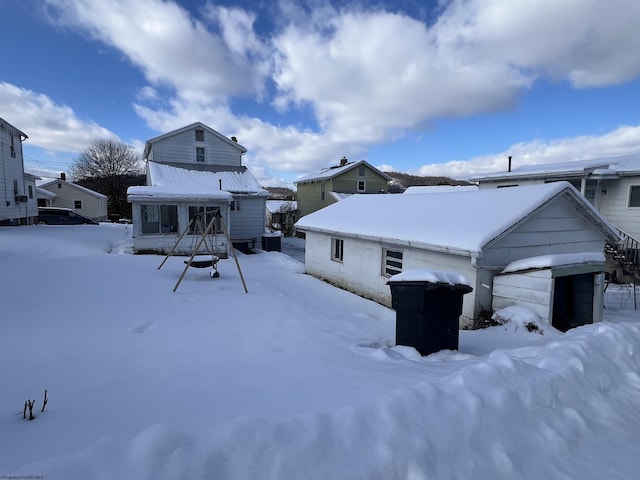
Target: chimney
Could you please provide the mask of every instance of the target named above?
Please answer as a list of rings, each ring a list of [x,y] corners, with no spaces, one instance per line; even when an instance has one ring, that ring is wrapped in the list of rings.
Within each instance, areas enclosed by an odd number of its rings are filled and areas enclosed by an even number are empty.
[[[231,136],[231,140],[237,143],[238,142],[237,137],[233,136]]]
[[[508,159],[508,172],[511,172],[512,168],[512,156],[509,156]]]
[[[66,181],[66,174],[63,172],[61,172],[60,175],[60,179],[64,181]]]
[[[339,166],[342,167],[348,164],[348,159],[344,156],[343,156],[340,161],[340,162]]]

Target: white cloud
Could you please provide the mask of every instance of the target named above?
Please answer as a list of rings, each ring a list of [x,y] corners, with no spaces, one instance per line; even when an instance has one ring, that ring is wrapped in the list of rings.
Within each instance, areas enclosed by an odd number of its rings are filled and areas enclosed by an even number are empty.
[[[257,94],[262,91],[262,83],[264,79],[264,66],[251,64],[247,55],[238,55],[218,36],[211,33],[203,22],[193,18],[186,10],[173,2],[154,0],[114,0],[109,2],[90,0],[47,0],[52,19],[60,25],[75,28],[87,33],[92,37],[123,52],[131,62],[142,70],[150,83],[155,86],[168,86],[174,89],[178,97],[186,100],[200,98],[225,103],[229,96]],[[243,25],[238,16],[228,15],[236,20],[234,26]],[[253,46],[244,50],[256,52]],[[240,48],[236,42],[234,48]]]
[[[150,126],[161,133],[200,120],[225,134],[238,136],[249,151],[247,162],[270,178],[270,170],[301,174],[345,156],[363,158],[368,148],[402,137],[408,131],[419,131],[442,117],[461,117],[515,107],[519,94],[541,79],[571,82],[576,88],[617,84],[640,74],[640,36],[636,35],[640,18],[640,3],[635,0],[566,0],[454,0],[439,3],[439,16],[429,23],[377,7],[346,6],[339,9],[322,0],[303,5],[293,1],[281,0],[273,19],[274,30],[262,38],[255,32],[256,14],[240,8],[206,3],[199,18],[174,2],[157,0],[125,1],[71,0],[46,0],[54,22],[80,31],[122,52],[145,76],[149,84],[140,90],[134,109]],[[311,113],[319,127],[313,131],[302,125],[275,124],[233,109],[234,99],[247,97],[282,112]],[[463,163],[458,169],[498,167],[497,157],[487,156]],[[272,81],[275,91],[266,86]]]
[[[549,141],[536,141],[515,144],[506,151],[501,153],[476,157],[469,160],[453,161],[441,164],[424,165],[413,172],[418,175],[449,176],[454,178],[465,179],[478,174],[507,171],[508,165],[508,157],[512,155],[512,168],[524,165],[532,165],[564,162],[574,160],[611,157],[634,154],[640,154],[640,126],[623,126],[611,132],[601,135],[588,135]]]
[[[78,152],[87,148],[92,141],[98,138],[118,138],[115,134],[93,122],[80,120],[69,106],[56,103],[45,95],[4,82],[0,82],[0,103],[3,107],[2,113],[8,121],[22,131],[29,137],[27,141],[29,145],[37,146],[55,152]]]

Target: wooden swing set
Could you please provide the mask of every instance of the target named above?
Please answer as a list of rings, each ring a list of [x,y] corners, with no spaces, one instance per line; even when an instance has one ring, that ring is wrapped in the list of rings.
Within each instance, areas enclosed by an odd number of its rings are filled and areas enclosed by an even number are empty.
[[[184,261],[185,267],[172,292],[176,292],[189,267],[198,268],[212,268],[210,275],[213,279],[221,277],[217,269],[217,264],[220,259],[217,254],[219,250],[217,242],[218,236],[218,223],[221,227],[221,230],[224,234],[227,240],[227,248],[230,249],[238,270],[244,289],[245,293],[249,293],[241,269],[241,268],[223,218],[218,208],[211,210],[207,210],[194,214],[186,228],[180,235],[172,248],[158,267],[160,269],[174,252],[185,235],[190,232],[193,234],[192,239],[191,252],[188,260]],[[198,255],[203,246],[208,255]]]

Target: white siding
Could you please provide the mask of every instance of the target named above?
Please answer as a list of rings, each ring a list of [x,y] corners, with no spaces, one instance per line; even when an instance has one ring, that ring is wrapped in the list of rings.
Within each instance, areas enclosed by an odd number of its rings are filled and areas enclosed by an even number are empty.
[[[186,234],[176,247],[177,240],[187,227],[189,220],[189,206],[201,206],[192,202],[182,203],[166,201],[162,202],[132,202],[132,221],[134,248],[134,252],[151,253],[149,252],[168,254],[175,245],[174,254],[191,255],[196,248],[199,236]],[[174,234],[142,234],[141,204],[176,205],[178,214],[178,231]],[[225,234],[222,232],[216,236],[212,235],[206,239],[210,248],[219,251],[218,256],[225,258],[228,254],[228,242]],[[224,204],[221,208],[223,220],[227,226],[229,222],[228,207]],[[207,253],[206,245],[202,245],[199,253]]]
[[[387,306],[391,307],[391,291],[387,283],[389,277],[382,275],[382,249],[386,247],[403,251],[403,270],[422,268],[455,272],[465,276],[474,288],[475,293],[476,272],[467,257],[396,246],[346,237],[334,236],[344,240],[343,262],[331,260],[331,235],[312,232],[306,232],[305,265],[306,273],[327,280],[340,287]],[[462,325],[467,325],[474,315],[476,298],[473,292],[463,297]]]
[[[18,131],[8,124],[5,123],[0,120],[0,153],[0,162],[3,166],[0,170],[0,222],[5,220],[22,219],[29,216],[27,203],[20,203],[16,202],[16,195],[28,195],[25,182],[24,173],[22,147],[22,139]],[[17,182],[17,192],[15,191],[14,182]],[[11,147],[13,144],[14,150],[14,154],[12,155]]]
[[[241,151],[233,145],[204,129],[204,142],[195,140],[195,131],[199,127],[194,128],[157,141],[153,142],[149,160],[160,162],[174,162],[192,164],[201,164],[196,161],[196,147],[205,147],[205,160],[204,164],[208,165],[231,166],[241,166]]]
[[[640,186],[640,177],[624,177],[615,181],[602,181],[601,190],[606,190],[606,194],[601,195],[601,200],[600,211],[606,218],[620,229],[629,235],[640,241],[640,207],[629,207],[629,194],[631,186]]]
[[[526,307],[537,313],[543,321],[551,324],[553,300],[553,281],[552,274],[550,269],[519,273],[500,275],[495,276],[493,280],[493,298],[492,307],[493,311],[516,305]]]

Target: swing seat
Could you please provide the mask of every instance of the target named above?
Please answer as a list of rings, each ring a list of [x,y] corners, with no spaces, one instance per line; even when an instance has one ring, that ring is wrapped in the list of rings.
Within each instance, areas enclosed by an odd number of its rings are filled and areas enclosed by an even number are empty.
[[[210,268],[217,264],[218,261],[218,257],[202,256],[195,256],[191,262],[190,266],[194,268]],[[188,260],[185,260],[184,263],[188,265]]]

